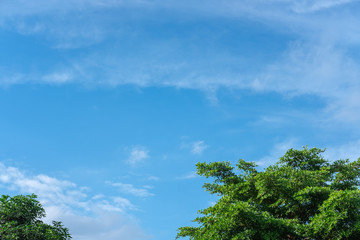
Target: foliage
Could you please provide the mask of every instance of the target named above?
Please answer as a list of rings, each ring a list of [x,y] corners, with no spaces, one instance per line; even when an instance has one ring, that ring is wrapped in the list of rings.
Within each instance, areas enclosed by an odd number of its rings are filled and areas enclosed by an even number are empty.
[[[0,198],[0,240],[67,240],[71,239],[68,229],[63,226],[61,222],[53,221],[52,225],[43,223],[40,219],[45,216],[45,212],[38,200],[36,200],[37,196],[33,194],[28,196],[20,195],[12,197],[4,195]]]
[[[202,176],[214,178],[214,182],[204,184],[204,188],[210,193],[221,196],[215,205],[200,211],[201,216],[193,220],[199,224],[197,227],[180,227],[176,238],[188,237],[192,240],[243,240],[247,239],[266,240],[298,240],[302,239],[331,240],[345,239],[350,240],[360,239],[360,192],[359,188],[360,164],[360,158],[354,162],[347,160],[341,160],[330,162],[324,159],[320,154],[326,150],[315,148],[309,149],[305,147],[301,150],[291,149],[275,164],[262,171],[257,171],[256,164],[239,160],[235,169],[227,162],[197,163],[197,173]]]

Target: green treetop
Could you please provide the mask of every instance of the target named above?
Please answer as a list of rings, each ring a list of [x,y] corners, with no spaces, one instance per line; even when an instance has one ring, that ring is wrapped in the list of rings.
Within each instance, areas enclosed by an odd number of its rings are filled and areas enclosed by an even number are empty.
[[[176,238],[188,237],[192,240],[306,240],[312,239],[317,240],[360,240],[360,192],[359,188],[360,164],[360,158],[354,162],[347,160],[341,160],[330,162],[324,159],[320,154],[325,151],[317,148],[298,150],[290,149],[278,162],[262,171],[257,171],[255,163],[239,160],[235,170],[229,162],[197,163],[197,173],[202,176],[215,178],[213,183],[207,183],[203,185],[207,192],[221,196],[214,206],[198,211],[201,215],[193,221],[198,223],[198,227],[180,227]]]
[[[69,240],[71,237],[67,228],[63,227],[62,223],[54,221],[52,225],[46,224],[41,221],[41,217],[45,217],[45,212],[40,203],[36,199],[36,195],[32,194],[27,196],[22,195],[11,197],[4,195],[0,198],[0,240]]]

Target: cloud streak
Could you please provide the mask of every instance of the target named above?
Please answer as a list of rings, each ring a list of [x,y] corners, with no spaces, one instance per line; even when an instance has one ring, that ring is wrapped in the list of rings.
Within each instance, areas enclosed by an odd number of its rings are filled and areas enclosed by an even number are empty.
[[[192,146],[191,152],[196,155],[201,155],[205,149],[209,148],[208,147],[205,143],[204,141],[196,141],[198,142],[194,142]]]
[[[42,72],[12,71],[0,71],[0,84],[4,86],[27,83],[48,84],[63,84],[76,83],[91,87],[108,86],[113,87],[130,84],[142,87],[159,86],[193,89],[214,93],[218,88],[245,89],[260,93],[276,92],[286,96],[303,95],[315,95],[328,103],[322,114],[324,118],[330,118],[337,121],[357,122],[360,118],[360,101],[359,96],[360,58],[352,53],[360,45],[360,21],[358,17],[359,1],[343,0],[294,1],[290,0],[254,1],[201,1],[196,7],[191,1],[88,1],[46,1],[28,2],[27,1],[2,1],[0,27],[26,35],[51,36],[48,42],[52,47],[69,49],[73,48],[86,49],[86,54],[76,55]],[[281,54],[269,57],[263,55],[251,62],[252,55],[234,54],[239,46],[235,45],[230,50],[226,48],[232,36],[211,28],[207,29],[211,34],[190,27],[200,19],[213,27],[212,21],[220,22],[230,20],[234,23],[259,23],[259,28],[283,40]],[[152,35],[142,23],[150,19],[154,20],[151,27],[170,34]],[[185,18],[184,11],[189,23],[179,26],[187,30],[180,33],[170,31],[176,22]],[[146,151],[139,150],[130,158],[134,163],[147,157]],[[159,18],[157,12],[165,9],[173,15]],[[263,48],[264,39],[258,39],[261,43],[256,48]],[[223,24],[224,31],[234,31]],[[97,49],[87,48],[96,44],[100,45]],[[113,19],[112,14],[125,17]],[[19,4],[26,7],[18,9]],[[103,46],[106,41],[111,45]],[[70,19],[65,22],[58,19]],[[119,42],[123,48],[117,47]],[[169,28],[161,29],[165,25]]]
[[[154,194],[149,192],[147,188],[139,188],[133,187],[135,186],[131,184],[127,184],[119,182],[114,183],[108,182],[111,185],[118,188],[122,193],[129,194],[139,197],[145,197],[154,196]]]
[[[198,177],[197,173],[194,171],[192,172],[191,172],[185,175],[178,177],[176,178],[180,180],[185,180],[192,179]]]

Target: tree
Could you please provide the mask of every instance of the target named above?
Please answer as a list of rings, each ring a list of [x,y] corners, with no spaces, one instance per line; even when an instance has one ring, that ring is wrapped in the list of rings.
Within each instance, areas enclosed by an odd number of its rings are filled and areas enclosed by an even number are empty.
[[[45,217],[45,211],[35,195],[33,194],[28,196],[20,195],[12,197],[3,194],[0,199],[0,240],[67,240],[71,239],[68,229],[63,226],[61,222],[53,221],[53,225],[46,224],[41,221],[41,217]]]
[[[219,198],[215,205],[200,211],[201,216],[193,220],[199,225],[179,228],[177,238],[188,237],[192,240],[243,240],[247,239],[262,240],[316,240],[353,240],[360,239],[360,192],[359,188],[360,164],[360,157],[357,161],[341,160],[330,162],[324,159],[321,154],[326,150],[315,148],[309,149],[305,147],[301,150],[291,149],[275,164],[259,172],[255,163],[239,159],[235,170],[229,162],[197,163],[197,173],[207,178],[214,177],[214,183],[205,183],[203,187],[212,194],[217,194]]]

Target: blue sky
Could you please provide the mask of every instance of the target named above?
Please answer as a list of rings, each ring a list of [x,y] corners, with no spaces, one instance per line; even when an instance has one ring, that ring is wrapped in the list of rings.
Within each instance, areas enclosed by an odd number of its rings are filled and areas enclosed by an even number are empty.
[[[201,186],[207,180],[195,175],[196,162],[230,161],[234,163],[240,158],[256,162],[262,168],[274,163],[289,148],[299,148],[303,146],[328,148],[324,156],[330,160],[344,158],[357,159],[360,155],[360,34],[359,1],[345,0],[296,0],[240,1],[106,0],[39,0],[35,1],[13,0],[0,0],[0,185],[2,194],[25,194],[36,193],[46,209],[47,221],[60,220],[69,228],[74,240],[116,239],[133,240],[147,239],[162,240],[174,239],[178,227],[189,225],[196,216],[197,210],[210,206],[217,198],[204,192]]]

